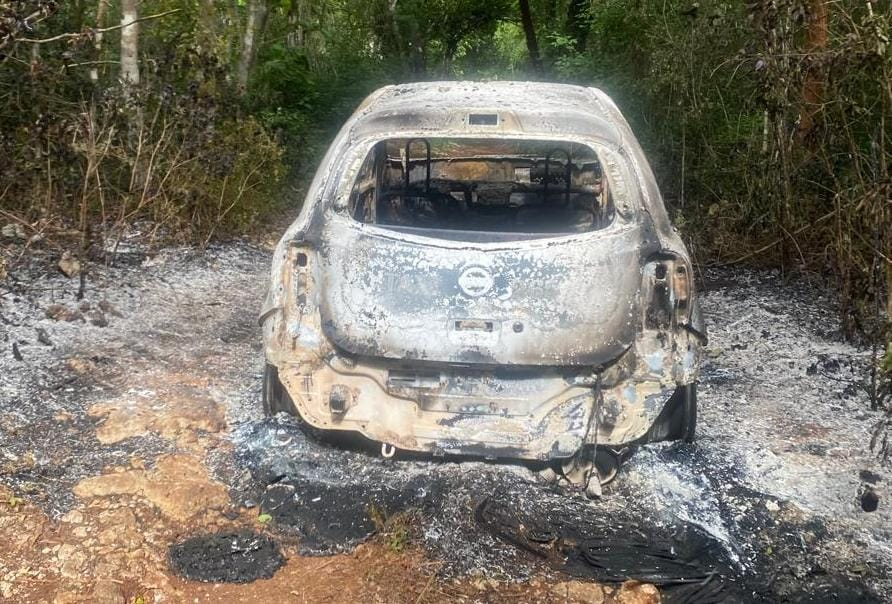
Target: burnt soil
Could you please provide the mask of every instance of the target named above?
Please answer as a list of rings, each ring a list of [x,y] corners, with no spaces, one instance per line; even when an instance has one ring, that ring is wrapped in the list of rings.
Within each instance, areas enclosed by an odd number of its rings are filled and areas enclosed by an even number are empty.
[[[694,444],[663,443],[638,448],[599,501],[541,482],[524,464],[400,456],[385,460],[365,443],[321,442],[307,435],[293,417],[262,418],[260,392],[263,363],[256,317],[265,290],[270,251],[245,242],[208,249],[120,250],[113,266],[90,262],[83,299],[77,299],[79,282],[56,273],[57,252],[39,252],[23,257],[0,286],[0,537],[0,601],[111,601],[252,600],[280,592],[329,601],[376,597],[384,601],[498,601],[564,601],[552,587],[579,581],[610,585],[633,579],[657,586],[666,602],[765,602],[885,601],[892,595],[892,513],[887,499],[889,471],[869,451],[870,429],[881,417],[870,409],[865,388],[870,353],[841,342],[832,298],[817,278],[784,279],[776,272],[714,270],[703,275],[703,309],[711,332],[702,369],[698,439]],[[607,601],[621,592],[606,590]]]
[[[243,529],[243,530],[196,536],[171,546],[169,553],[170,566],[175,573],[188,579],[209,582],[245,583],[264,578],[270,578],[285,562],[277,544],[270,536]]]

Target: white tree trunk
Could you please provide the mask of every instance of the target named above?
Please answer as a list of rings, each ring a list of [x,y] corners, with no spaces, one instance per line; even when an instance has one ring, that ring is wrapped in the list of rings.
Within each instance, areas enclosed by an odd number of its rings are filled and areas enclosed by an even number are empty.
[[[108,0],[99,0],[96,15],[96,29],[102,29],[105,25],[105,17],[108,5]],[[102,54],[102,49],[103,33],[97,32],[94,39],[94,61],[100,61]],[[90,70],[90,78],[93,83],[98,83],[99,79],[99,72],[98,65],[93,65]]]
[[[257,40],[265,25],[267,14],[266,0],[250,0],[248,8],[247,22],[243,39],[242,49],[237,71],[237,81],[242,91],[246,90],[250,74],[256,54]]]
[[[139,60],[139,24],[134,22],[138,19],[138,0],[121,0],[122,16],[121,25],[125,26],[121,30],[121,78],[123,82],[132,85],[138,85],[140,81]]]

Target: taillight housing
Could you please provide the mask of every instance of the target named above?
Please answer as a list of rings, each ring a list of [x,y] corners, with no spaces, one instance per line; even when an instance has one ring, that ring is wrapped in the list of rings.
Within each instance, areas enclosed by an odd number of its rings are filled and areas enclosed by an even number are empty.
[[[690,268],[685,261],[674,256],[661,256],[651,260],[645,265],[642,291],[645,303],[644,324],[646,329],[662,330],[689,323],[691,310],[691,281]]]
[[[302,246],[295,246],[292,250],[292,277],[294,300],[294,305],[300,308],[306,308],[308,301],[308,296],[311,288],[312,278],[312,271],[311,260],[313,256],[310,249]]]

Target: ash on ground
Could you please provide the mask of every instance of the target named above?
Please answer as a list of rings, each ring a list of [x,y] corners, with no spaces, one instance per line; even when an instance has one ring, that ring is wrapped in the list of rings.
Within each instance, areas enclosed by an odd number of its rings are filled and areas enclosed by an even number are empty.
[[[668,599],[678,601],[769,601],[882,600],[891,595],[892,540],[886,468],[869,451],[870,429],[881,417],[870,410],[864,386],[870,353],[841,342],[830,292],[804,278],[786,283],[778,273],[731,270],[707,272],[702,300],[710,337],[701,377],[697,443],[639,447],[600,501],[540,484],[527,466],[465,460],[381,459],[362,446],[339,447],[309,439],[292,417],[263,418],[260,408],[262,355],[256,318],[268,279],[269,252],[238,242],[206,250],[169,249],[149,257],[142,252],[123,255],[112,268],[90,262],[83,299],[77,299],[78,282],[50,270],[57,259],[37,255],[0,284],[0,482],[57,517],[73,507],[72,485],[137,455],[150,459],[190,444],[163,437],[164,426],[151,424],[141,436],[96,438],[106,419],[91,410],[125,396],[135,413],[166,402],[168,376],[200,373],[204,381],[188,386],[222,410],[228,446],[206,452],[207,463],[238,504],[271,516],[270,529],[281,541],[297,540],[303,553],[324,555],[349,549],[379,529],[373,518],[411,511],[417,520],[418,539],[447,576],[481,575],[518,580],[545,569],[610,581],[633,576],[662,586]]]

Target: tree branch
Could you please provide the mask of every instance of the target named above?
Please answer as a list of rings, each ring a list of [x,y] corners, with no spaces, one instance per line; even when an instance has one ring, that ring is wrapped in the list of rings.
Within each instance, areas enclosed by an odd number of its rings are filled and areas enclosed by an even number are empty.
[[[120,64],[120,61],[110,60],[98,60],[94,61],[89,61],[78,63],[73,63],[65,64],[62,68],[62,70],[74,68],[84,66],[90,65],[113,64]]]
[[[176,13],[180,12],[184,9],[178,8],[161,13],[147,16],[136,19],[127,23],[109,27],[91,30],[93,34],[110,32],[128,27],[136,23],[161,18]],[[14,41],[36,44],[43,44],[71,38],[75,38],[84,35],[88,32],[80,32],[76,33],[67,33],[43,39],[32,39],[22,38]]]

